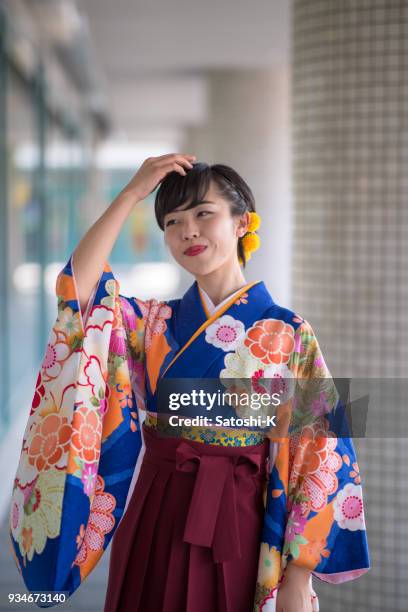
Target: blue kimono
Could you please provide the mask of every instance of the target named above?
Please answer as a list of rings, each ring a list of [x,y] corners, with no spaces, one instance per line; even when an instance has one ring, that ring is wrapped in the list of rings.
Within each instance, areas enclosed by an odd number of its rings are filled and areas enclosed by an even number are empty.
[[[147,410],[146,422],[154,427],[159,383],[163,378],[203,378],[248,379],[260,386],[262,380],[298,381],[302,402],[289,397],[279,415],[284,426],[272,433],[256,429],[230,430],[226,427],[186,427],[182,435],[205,444],[234,445],[258,444],[267,434],[270,439],[270,462],[264,490],[264,522],[253,611],[275,611],[277,591],[284,577],[283,571],[289,562],[310,569],[315,577],[335,584],[356,578],[370,569],[361,483],[352,440],[330,430],[340,401],[311,325],[296,313],[275,303],[262,280],[249,283],[209,314],[196,280],[181,299],[162,301],[124,297],[109,265],[105,266],[85,314],[81,313],[71,257],[57,279],[58,316],[52,329],[38,377],[22,445],[20,459],[14,483],[9,521],[11,542],[16,564],[29,591],[66,591],[72,595],[97,564],[115,532],[132,491],[136,465],[142,446],[140,411]],[[59,600],[36,601],[40,608],[58,604]],[[314,610],[318,610],[318,599],[309,581]],[[309,384],[322,379],[324,384]]]

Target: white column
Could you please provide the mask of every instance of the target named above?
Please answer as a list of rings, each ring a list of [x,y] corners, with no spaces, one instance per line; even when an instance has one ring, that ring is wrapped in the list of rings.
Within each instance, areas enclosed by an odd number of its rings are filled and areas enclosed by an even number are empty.
[[[290,307],[291,297],[290,289],[291,215],[289,129],[290,93],[289,88],[290,70],[286,67],[279,69],[223,71],[212,72],[209,77],[210,99],[208,120],[206,124],[188,130],[184,150],[196,155],[201,162],[229,164],[240,174],[252,189],[262,221],[259,234],[262,243],[260,249],[254,253],[244,272],[248,281],[262,279],[269,289],[274,301]]]

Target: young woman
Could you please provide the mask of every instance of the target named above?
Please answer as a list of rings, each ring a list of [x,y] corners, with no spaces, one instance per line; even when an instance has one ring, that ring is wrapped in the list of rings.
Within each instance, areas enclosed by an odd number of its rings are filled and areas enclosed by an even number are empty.
[[[298,314],[275,303],[262,280],[247,283],[242,268],[260,242],[256,232],[260,222],[250,187],[230,166],[195,163],[192,155],[171,154],[147,159],[123,191],[85,235],[57,279],[58,312],[38,379],[14,485],[10,521],[10,535],[16,562],[29,590],[75,591],[98,562],[113,536],[105,612],[155,611],[172,612],[309,612],[319,607],[311,582],[311,575],[336,584],[356,578],[370,569],[361,486],[352,439],[335,435],[336,419],[342,406],[311,325]],[[160,184],[155,201],[156,218],[173,259],[196,279],[181,299],[158,301],[123,296],[107,260],[127,216]],[[280,388],[277,429],[197,422],[177,427],[177,435],[164,435],[172,427],[159,389],[164,382],[177,390],[178,380],[218,379],[248,381],[258,394]],[[145,421],[141,426],[139,410],[145,410]],[[294,380],[301,392],[292,394]]]

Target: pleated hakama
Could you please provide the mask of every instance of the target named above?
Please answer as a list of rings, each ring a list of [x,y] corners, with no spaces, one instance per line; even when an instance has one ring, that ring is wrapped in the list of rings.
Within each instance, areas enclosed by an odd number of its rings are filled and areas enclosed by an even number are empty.
[[[104,612],[252,612],[258,567],[259,551],[264,514],[263,493],[267,471],[266,461],[269,453],[269,439],[258,445],[242,447],[223,446],[202,443],[178,437],[165,437],[154,429],[143,424],[143,434],[146,447],[138,478],[127,508],[112,539],[108,585]]]

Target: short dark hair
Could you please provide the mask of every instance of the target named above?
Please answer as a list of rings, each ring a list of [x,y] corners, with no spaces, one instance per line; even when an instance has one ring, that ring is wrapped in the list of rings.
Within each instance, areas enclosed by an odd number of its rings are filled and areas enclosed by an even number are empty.
[[[220,195],[230,202],[231,216],[240,216],[247,211],[255,213],[255,200],[251,189],[241,176],[232,168],[223,164],[216,164],[210,165],[204,162],[195,162],[192,169],[186,169],[186,176],[182,176],[179,172],[175,171],[168,173],[161,183],[155,197],[155,214],[158,225],[164,232],[164,216],[183,204],[189,202],[187,209],[197,206],[204,198],[210,186],[211,180],[215,184]],[[242,259],[244,268],[246,261],[241,237],[238,241],[237,255]]]

